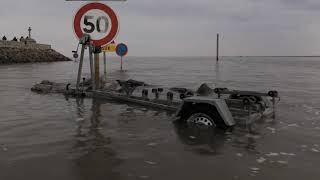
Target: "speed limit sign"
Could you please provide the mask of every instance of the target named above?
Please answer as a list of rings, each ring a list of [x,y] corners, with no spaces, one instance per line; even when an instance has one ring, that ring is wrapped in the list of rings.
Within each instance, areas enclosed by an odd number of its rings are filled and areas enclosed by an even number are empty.
[[[107,44],[113,41],[117,35],[119,28],[119,24],[117,16],[115,12],[108,6],[104,4],[100,3],[90,3],[85,5],[79,9],[75,16],[73,25],[76,36],[80,39],[86,34],[90,35],[92,41],[95,46],[102,46]]]

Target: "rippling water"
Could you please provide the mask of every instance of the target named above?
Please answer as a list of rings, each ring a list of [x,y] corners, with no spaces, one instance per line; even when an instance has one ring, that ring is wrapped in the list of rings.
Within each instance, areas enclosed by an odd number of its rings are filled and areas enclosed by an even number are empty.
[[[213,58],[131,58],[125,60],[125,72],[119,72],[119,60],[114,58],[108,59],[108,77],[115,79],[138,79],[153,84],[194,88],[205,82],[214,87],[226,87],[247,90],[279,90],[281,98],[277,110],[276,120],[265,120],[256,124],[252,133],[248,133],[244,127],[238,127],[231,133],[216,131],[201,131],[172,123],[172,115],[165,112],[152,110],[137,106],[89,99],[80,100],[68,99],[61,95],[41,95],[30,91],[31,85],[45,79],[60,82],[72,82],[75,78],[78,64],[73,62],[30,64],[0,66],[0,179],[66,179],[70,180],[115,179],[267,179],[318,179],[320,175],[318,168],[320,161],[320,98],[320,63],[319,58],[285,57],[225,57],[217,64]],[[88,68],[85,68],[85,75],[88,76]]]

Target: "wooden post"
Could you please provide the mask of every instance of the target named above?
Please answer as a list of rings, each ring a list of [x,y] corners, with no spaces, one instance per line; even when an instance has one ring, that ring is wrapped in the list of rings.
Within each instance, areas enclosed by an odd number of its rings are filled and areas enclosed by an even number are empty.
[[[95,74],[95,88],[96,90],[100,88],[100,76],[99,61],[99,54],[100,53],[96,52],[94,54],[94,58]]]
[[[219,61],[219,34],[217,34],[217,41],[216,54],[216,61]]]

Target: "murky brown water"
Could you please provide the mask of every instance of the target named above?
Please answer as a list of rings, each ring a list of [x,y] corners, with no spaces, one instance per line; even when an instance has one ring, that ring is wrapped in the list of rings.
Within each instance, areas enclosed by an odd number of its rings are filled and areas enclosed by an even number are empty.
[[[155,84],[195,88],[204,82],[214,85],[243,89],[260,90],[279,90],[281,97],[276,120],[263,120],[257,124],[253,133],[248,133],[244,127],[238,127],[231,133],[208,130],[200,130],[173,123],[171,113],[148,109],[138,106],[88,99],[81,100],[67,99],[61,95],[40,95],[29,91],[33,83],[46,79],[60,82],[71,81],[76,77],[77,63],[71,62],[0,66],[0,179],[16,180],[21,179],[71,180],[128,179],[229,179],[319,179],[320,175],[318,168],[320,161],[320,71],[320,58],[265,58],[261,57],[241,58],[225,58],[217,65],[213,58],[129,58],[125,63],[126,72],[122,73],[118,72],[119,64],[118,59],[110,59],[108,69],[110,77],[124,79],[131,78]],[[88,69],[84,70],[88,76]]]

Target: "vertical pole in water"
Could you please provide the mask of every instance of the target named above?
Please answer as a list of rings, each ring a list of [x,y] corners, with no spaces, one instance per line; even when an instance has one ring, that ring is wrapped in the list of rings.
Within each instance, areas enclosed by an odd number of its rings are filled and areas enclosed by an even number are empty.
[[[106,63],[107,65],[106,58],[106,52],[103,52],[104,68],[104,77],[106,81],[107,73],[107,67]]]
[[[76,89],[78,92],[79,88],[81,79],[82,69],[84,56],[85,46],[86,45],[82,45],[81,51],[80,60],[79,66],[77,80]]]
[[[94,78],[95,80],[94,76],[95,78],[94,69],[93,54],[93,47],[91,44],[89,47],[89,54],[90,64],[91,80],[92,90],[95,90],[95,82]]]
[[[275,115],[276,117],[275,112],[275,97],[272,97],[273,110],[273,114],[272,118],[275,119]]]
[[[121,55],[121,67],[120,68],[122,72],[123,69],[123,57]]]
[[[216,47],[217,45],[216,50],[216,61],[219,61],[219,34],[217,34],[217,43]]]
[[[98,50],[102,48],[96,47],[95,46],[94,58],[95,74],[95,88],[96,90],[100,88],[100,76],[99,61],[99,53],[101,52]]]

